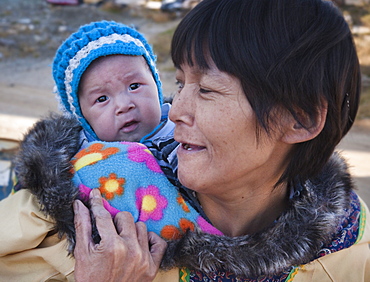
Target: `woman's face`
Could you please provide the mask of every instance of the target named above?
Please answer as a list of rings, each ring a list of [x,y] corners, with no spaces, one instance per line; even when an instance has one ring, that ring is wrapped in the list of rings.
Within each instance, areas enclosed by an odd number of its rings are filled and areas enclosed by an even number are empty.
[[[240,191],[240,186],[251,185],[257,189],[266,181],[274,181],[273,185],[278,179],[283,170],[283,160],[288,150],[288,145],[280,141],[281,133],[279,132],[268,138],[262,130],[257,144],[256,133],[256,121],[254,113],[243,91],[239,79],[219,70],[214,66],[205,71],[199,70],[196,66],[182,65],[175,75],[179,85],[179,91],[174,99],[169,117],[176,125],[174,136],[181,145],[178,150],[178,177],[182,184],[193,190],[207,194],[225,194],[225,190],[229,192]]]

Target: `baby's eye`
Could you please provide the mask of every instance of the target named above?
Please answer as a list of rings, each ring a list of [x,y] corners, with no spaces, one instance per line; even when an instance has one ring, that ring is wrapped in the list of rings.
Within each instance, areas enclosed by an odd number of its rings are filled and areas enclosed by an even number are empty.
[[[102,96],[101,96],[95,100],[97,101],[95,102],[101,103],[106,101],[107,99],[108,101],[108,97],[104,95]]]
[[[135,90],[139,88],[140,84],[141,83],[132,83],[131,85],[130,83],[129,90]]]

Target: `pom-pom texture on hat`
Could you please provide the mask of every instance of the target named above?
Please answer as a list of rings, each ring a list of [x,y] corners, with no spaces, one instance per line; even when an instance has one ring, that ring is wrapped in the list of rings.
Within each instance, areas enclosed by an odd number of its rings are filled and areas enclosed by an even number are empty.
[[[158,89],[159,100],[162,105],[163,100],[161,84],[155,64],[156,58],[151,47],[143,36],[134,29],[122,24],[111,21],[103,21],[99,22],[94,22],[80,27],[78,31],[71,35],[58,49],[53,64],[53,77],[56,84],[55,91],[61,103],[63,110],[75,116],[80,122],[84,129],[97,139],[96,135],[82,114],[78,99],[78,91],[79,83],[83,73],[92,62],[99,57],[118,54],[140,56],[144,57],[152,73]]]

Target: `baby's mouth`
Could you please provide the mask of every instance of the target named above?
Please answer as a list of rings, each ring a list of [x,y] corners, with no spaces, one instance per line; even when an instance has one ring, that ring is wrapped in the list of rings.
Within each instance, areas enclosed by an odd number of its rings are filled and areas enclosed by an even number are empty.
[[[132,121],[125,123],[122,128],[125,128],[138,123],[137,121]]]
[[[123,125],[120,130],[125,133],[130,133],[137,129],[139,124],[139,122],[134,120],[129,122],[128,122]]]

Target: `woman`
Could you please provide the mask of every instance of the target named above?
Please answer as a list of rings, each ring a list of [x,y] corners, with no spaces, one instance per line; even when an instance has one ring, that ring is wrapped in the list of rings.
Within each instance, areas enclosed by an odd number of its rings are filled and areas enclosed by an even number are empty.
[[[180,267],[181,278],[186,277],[190,281],[230,281],[279,281],[368,281],[370,265],[370,225],[366,220],[367,206],[357,197],[345,161],[333,150],[352,126],[358,108],[360,88],[360,68],[349,26],[331,2],[318,0],[204,0],[186,15],[176,30],[172,44],[172,58],[176,67],[179,90],[173,102],[170,118],[176,125],[174,139],[180,143],[178,151],[178,178],[182,185],[189,188],[185,193],[190,202],[217,228],[226,235],[221,237],[189,231],[179,242],[169,242],[162,264],[162,268]],[[138,279],[140,271],[122,270],[122,275],[117,269],[127,261],[136,266],[143,265],[143,259],[150,267],[141,267],[148,280],[154,277],[163,246],[160,239],[150,237],[151,249],[145,244],[137,248],[139,263],[125,257],[127,228],[123,240],[113,228],[105,229],[102,243],[116,237],[118,243],[90,256],[87,241],[89,215],[84,208],[80,207],[81,212],[76,217],[78,239],[76,247],[76,278],[82,278],[88,266],[81,257],[88,256],[93,264],[101,260],[116,266],[116,269],[99,270],[102,275],[115,275],[125,281],[125,275],[135,274]],[[179,271],[165,272],[158,281],[176,281]],[[138,225],[138,237],[130,235],[135,243],[148,236]],[[103,212],[98,197],[93,205],[96,212]],[[121,258],[117,261],[107,257],[110,252]],[[115,224],[122,225],[117,218]]]

